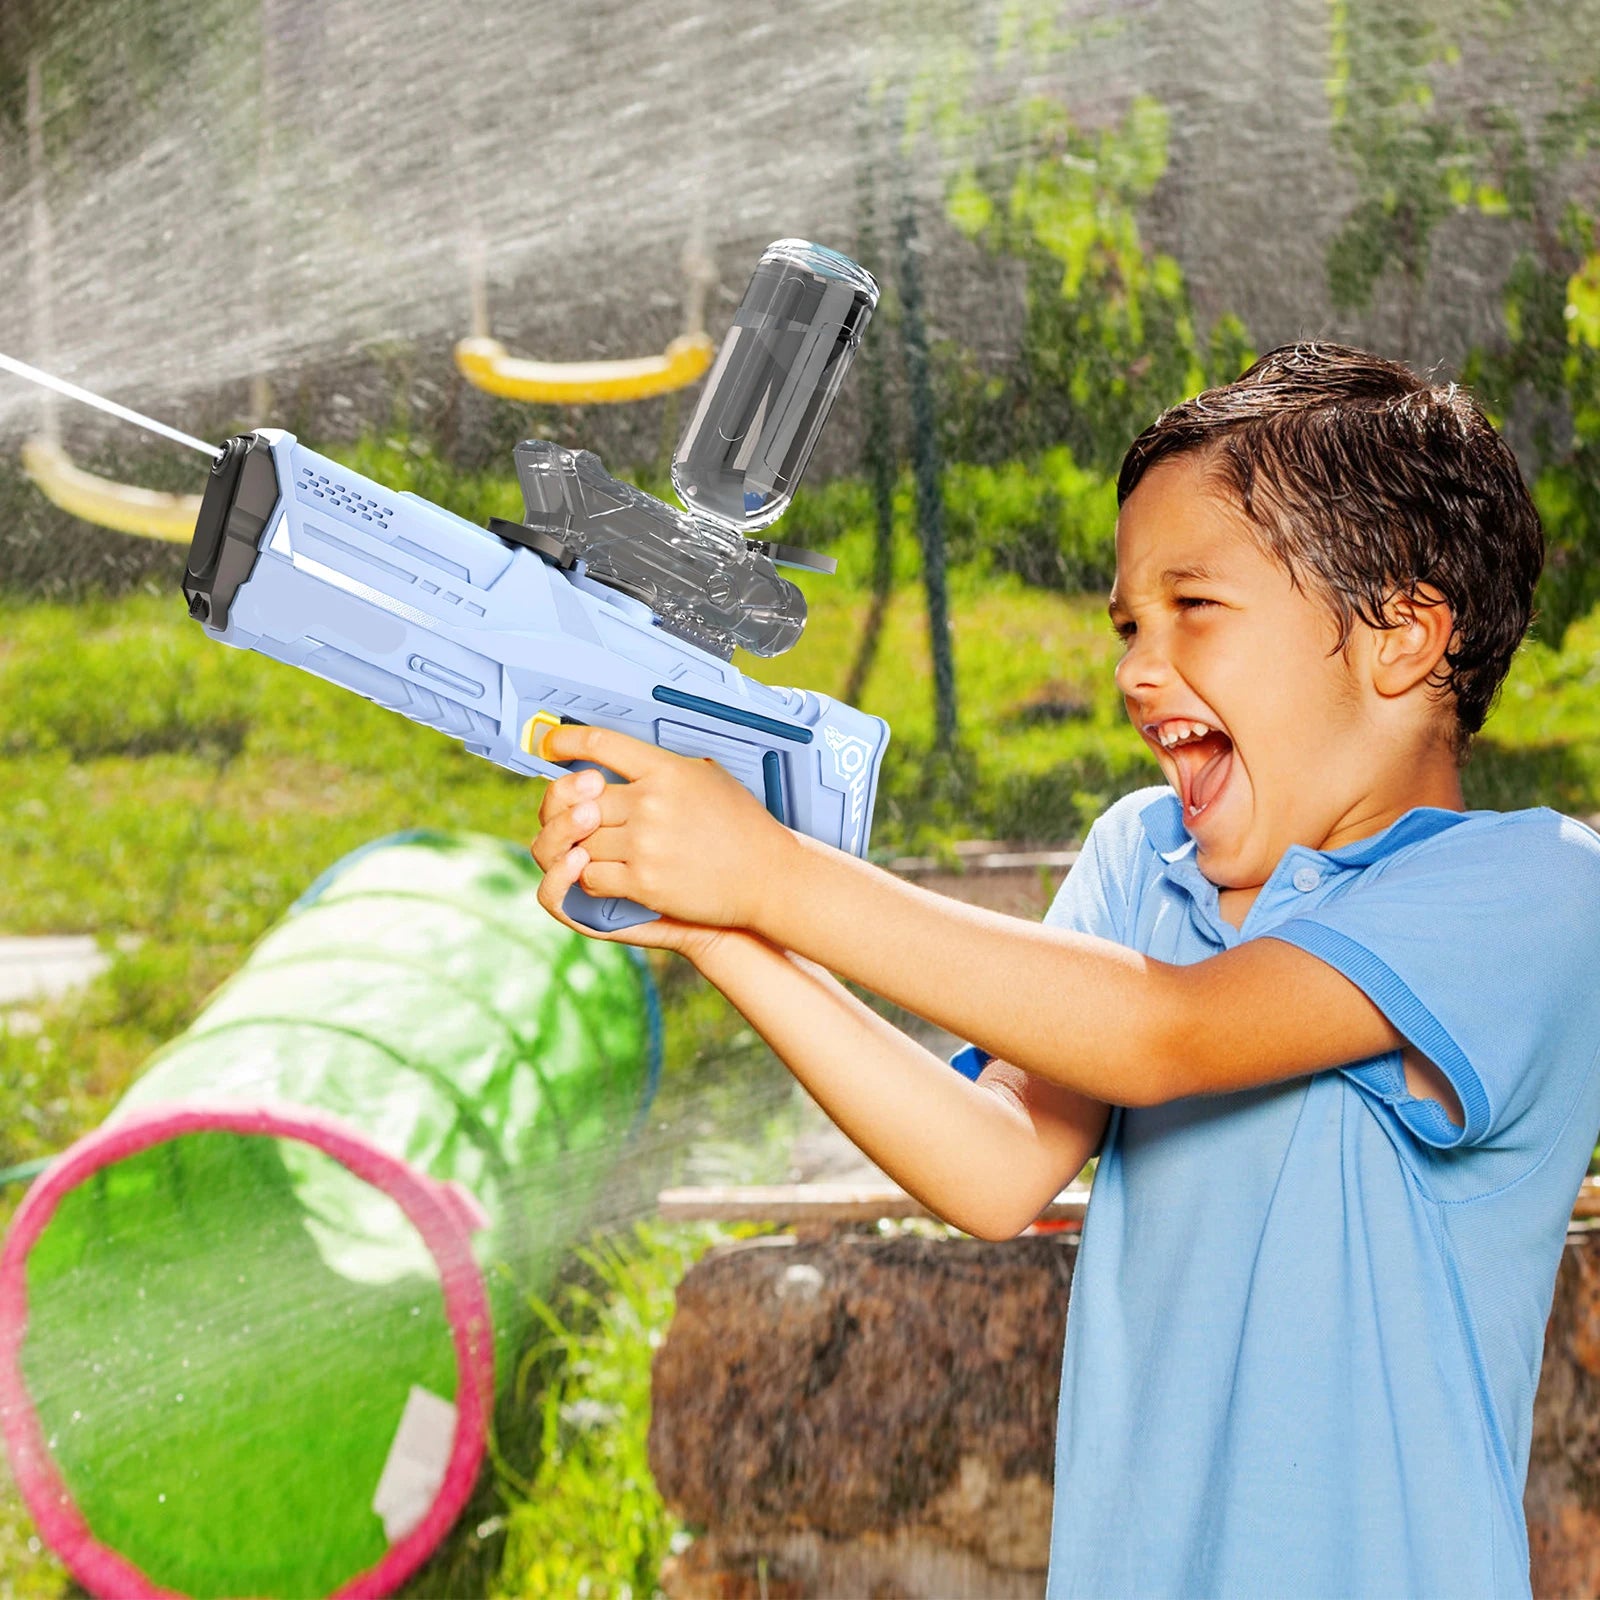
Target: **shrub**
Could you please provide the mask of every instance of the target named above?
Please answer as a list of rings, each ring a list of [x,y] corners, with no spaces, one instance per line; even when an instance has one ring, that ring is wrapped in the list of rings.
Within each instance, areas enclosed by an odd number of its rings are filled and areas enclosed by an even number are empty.
[[[949,469],[945,482],[949,560],[952,565],[981,560],[991,571],[1014,572],[1028,583],[1066,592],[1107,589],[1114,577],[1116,502],[1114,481],[1078,466],[1067,446],[1058,446],[1031,460],[1013,461],[996,466],[958,464]]]

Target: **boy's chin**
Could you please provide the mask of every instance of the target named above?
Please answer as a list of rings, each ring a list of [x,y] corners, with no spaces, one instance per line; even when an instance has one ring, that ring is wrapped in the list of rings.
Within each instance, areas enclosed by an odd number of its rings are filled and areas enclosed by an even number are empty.
[[[1204,877],[1221,890],[1258,888],[1270,874],[1273,865],[1261,861],[1261,850],[1253,845],[1243,829],[1228,826],[1222,818],[1213,818],[1204,812],[1190,829],[1196,847],[1195,862]]]
[[[1219,890],[1256,888],[1261,880],[1252,874],[1236,854],[1220,849],[1209,849],[1197,839],[1195,862],[1203,876]]]
[[[1277,844],[1253,835],[1245,829],[1216,829],[1208,835],[1203,827],[1196,835],[1195,863],[1202,875],[1221,892],[1230,890],[1251,891],[1260,889],[1272,875],[1288,846],[1286,842]]]

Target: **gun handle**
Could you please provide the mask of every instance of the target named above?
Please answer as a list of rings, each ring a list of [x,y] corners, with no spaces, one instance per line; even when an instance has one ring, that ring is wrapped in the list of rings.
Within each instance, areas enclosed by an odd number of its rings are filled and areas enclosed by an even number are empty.
[[[633,901],[619,898],[600,899],[590,895],[575,884],[567,893],[562,902],[562,910],[573,922],[597,932],[611,932],[639,925],[658,918],[659,914]]]
[[[573,922],[597,932],[611,932],[639,925],[658,918],[659,914],[633,901],[614,897],[603,899],[592,896],[575,884],[563,898],[562,909]],[[617,774],[597,763],[579,760],[566,765],[569,772],[592,770],[599,771],[608,783],[625,781]]]

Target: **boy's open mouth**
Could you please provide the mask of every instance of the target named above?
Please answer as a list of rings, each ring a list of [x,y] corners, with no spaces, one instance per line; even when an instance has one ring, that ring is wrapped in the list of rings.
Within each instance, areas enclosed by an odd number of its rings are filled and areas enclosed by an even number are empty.
[[[1157,743],[1172,759],[1177,769],[1183,812],[1186,820],[1192,820],[1204,812],[1226,782],[1232,765],[1233,747],[1231,739],[1220,730],[1192,719],[1172,718],[1150,726],[1149,731]]]

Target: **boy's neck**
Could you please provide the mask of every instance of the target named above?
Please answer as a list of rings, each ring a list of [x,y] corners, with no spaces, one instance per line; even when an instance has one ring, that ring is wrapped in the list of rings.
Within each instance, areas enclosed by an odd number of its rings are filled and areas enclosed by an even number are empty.
[[[1380,833],[1410,811],[1421,807],[1458,811],[1466,810],[1458,766],[1453,758],[1420,759],[1410,770],[1391,769],[1392,784],[1367,796],[1360,808],[1349,813],[1323,840],[1308,846],[1320,850],[1334,850]],[[1238,929],[1264,885],[1219,889],[1219,913],[1224,920]]]
[[[1413,755],[1409,760],[1389,764],[1358,805],[1349,809],[1321,842],[1306,841],[1310,847],[1326,851],[1338,849],[1381,832],[1412,810],[1423,807],[1457,811],[1465,809],[1459,766],[1454,756],[1435,745]]]

